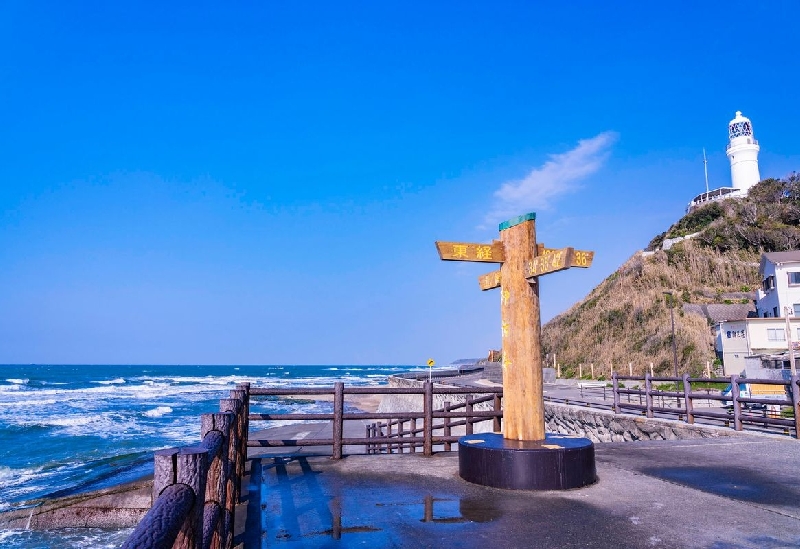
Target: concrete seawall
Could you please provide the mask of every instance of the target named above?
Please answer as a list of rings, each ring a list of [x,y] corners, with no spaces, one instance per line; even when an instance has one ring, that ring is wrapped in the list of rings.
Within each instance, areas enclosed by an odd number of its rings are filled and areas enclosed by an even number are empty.
[[[545,402],[545,415],[546,431],[584,437],[597,443],[608,442],[624,442],[646,440],[677,440],[742,436],[744,434],[729,428],[706,425],[690,424],[679,421],[645,417],[628,414],[615,414],[611,411],[563,404]]]

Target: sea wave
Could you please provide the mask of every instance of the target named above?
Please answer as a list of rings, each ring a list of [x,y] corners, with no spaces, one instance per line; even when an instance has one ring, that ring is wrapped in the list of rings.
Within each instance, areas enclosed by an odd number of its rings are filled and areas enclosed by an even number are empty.
[[[17,385],[24,385],[29,383],[29,379],[10,378],[5,380],[6,382]]]
[[[88,547],[95,549],[113,549],[121,546],[133,531],[133,528],[115,530],[91,528],[78,528],[74,529],[42,530],[0,530],[0,546],[6,549],[24,549],[48,547],[58,547],[62,549],[80,549]]]
[[[93,380],[90,382],[103,385],[107,385],[122,384],[126,383],[126,380],[123,378],[115,378],[117,379],[109,380]]]
[[[47,406],[52,405],[57,403],[57,400],[53,399],[26,399],[24,400],[0,401],[0,407],[32,407]]]
[[[159,406],[153,409],[145,411],[142,415],[146,417],[150,417],[154,418],[157,417],[161,417],[165,415],[173,412],[172,408],[168,406]]]

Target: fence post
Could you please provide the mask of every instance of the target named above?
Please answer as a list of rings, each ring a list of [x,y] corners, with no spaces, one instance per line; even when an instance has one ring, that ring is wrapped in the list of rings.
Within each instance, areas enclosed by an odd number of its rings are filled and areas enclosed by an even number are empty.
[[[501,412],[501,398],[499,394],[494,394],[493,401],[493,408],[494,412]],[[493,431],[497,433],[501,432],[502,427],[501,424],[501,418],[496,415],[493,419]]]
[[[220,400],[220,412],[232,414],[232,423],[229,433],[227,470],[226,474],[227,480],[225,508],[226,522],[232,526],[235,522],[235,510],[241,496],[241,482],[244,470],[244,463],[247,441],[245,429],[246,424],[243,417],[247,415],[243,400],[232,398]],[[231,547],[233,540],[233,526],[227,532],[226,547]],[[232,396],[236,391],[231,391]]]
[[[205,485],[208,468],[207,449],[196,447],[182,447],[176,456],[177,464],[177,470],[176,483],[188,485],[195,495],[194,503],[181,530],[178,535],[173,545],[173,549],[200,549],[202,538],[203,501],[205,493]]]
[[[245,404],[246,391],[242,390],[232,390],[230,393],[230,398],[238,402],[236,413],[237,415],[237,449],[236,466],[237,476],[241,479],[244,474],[244,463],[246,459],[247,445],[247,441],[246,437],[247,433],[246,429],[248,417],[248,410]],[[231,410],[220,410],[223,411],[233,411]],[[238,497],[240,491],[237,495],[237,503]]]
[[[398,421],[398,438],[399,442],[398,447],[398,451],[400,454],[404,453],[405,447],[404,449],[404,444],[403,440],[405,433],[404,424],[404,420],[400,419]]]
[[[472,421],[473,408],[474,408],[472,396],[468,396],[466,400],[465,410],[466,418],[465,417],[466,423],[465,427],[467,435],[472,435],[474,431],[474,425]]]
[[[445,437],[451,436],[450,418],[445,416],[443,423],[444,429],[443,433]],[[444,401],[443,406],[443,412],[450,412],[451,401]],[[444,444],[444,448],[446,452],[451,451],[451,444],[448,440]]]
[[[194,508],[198,503],[197,496],[190,487],[183,484],[178,484],[178,462],[177,458],[180,448],[155,451],[154,463],[153,502],[150,510],[131,535],[122,545],[122,549],[134,549],[153,546],[154,541],[161,543],[163,547],[172,547],[183,526],[184,519],[190,517]]]
[[[731,375],[731,392],[734,421],[734,429],[738,431],[742,431],[741,412],[741,405],[739,401],[739,393],[738,376],[734,374],[735,375]]]
[[[645,397],[646,413],[646,417],[651,418],[653,417],[653,406],[652,385],[651,376],[647,374],[645,376]]]
[[[429,380],[424,383],[424,418],[423,425],[424,431],[423,454],[425,456],[431,456],[433,452],[432,435],[433,425],[432,427],[433,417],[433,395],[432,384]]]
[[[179,447],[154,451],[154,476],[152,496],[152,503],[154,503],[160,494],[166,487],[176,483],[177,474],[176,476],[177,464],[176,457],[179,451]]]
[[[689,380],[689,374],[684,372],[683,377],[683,381],[684,393],[686,412],[686,422],[689,424],[694,424],[693,405],[693,401],[690,396],[691,392],[691,384]]]
[[[795,422],[795,438],[800,439],[800,375],[795,374],[791,378],[791,392]]]
[[[612,372],[612,380],[613,402],[613,409],[615,414],[620,414],[620,407],[619,384],[617,374],[616,372]]]
[[[250,394],[250,383],[244,383],[236,385],[237,389],[238,390],[244,391],[243,398],[243,436],[244,434],[243,445],[246,459],[247,443],[247,436],[249,432],[249,416]]]
[[[344,397],[344,382],[334,382],[334,401],[333,405],[334,409],[333,430],[333,446],[332,459],[338,460],[342,458],[343,452],[342,438],[343,436],[343,419]]]
[[[413,438],[417,437],[417,418],[411,418],[411,437]],[[416,443],[411,442],[411,453],[416,453]]]
[[[208,443],[212,441],[210,434],[217,433],[221,440],[217,439],[216,444],[220,444],[215,455],[209,455],[210,462],[205,495],[205,507],[203,525],[203,547],[212,549],[223,548],[227,549],[228,533],[233,530],[232,516],[226,508],[227,498],[226,496],[229,470],[228,466],[230,431],[234,420],[233,413],[217,413],[215,414],[202,414],[201,419],[201,437],[204,447],[211,449]]]

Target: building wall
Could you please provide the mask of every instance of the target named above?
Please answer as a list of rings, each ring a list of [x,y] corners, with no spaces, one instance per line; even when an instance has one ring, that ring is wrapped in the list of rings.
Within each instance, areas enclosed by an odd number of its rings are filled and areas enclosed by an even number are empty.
[[[720,324],[718,338],[718,348],[722,353],[723,367],[725,375],[737,374],[744,370],[745,364],[745,357],[751,354],[748,342],[748,320],[739,320],[737,321],[725,321]]]
[[[764,287],[762,281],[762,289],[758,292],[756,306],[759,317],[784,317],[783,307],[794,307],[796,316],[800,317],[800,283],[790,284],[790,273],[800,273],[800,263],[793,262],[777,265],[768,261],[764,265],[762,280],[767,282],[772,276],[774,281],[774,287]]]
[[[752,355],[779,353],[788,349],[785,318],[753,318],[751,319],[722,322],[719,327],[718,342],[718,348],[722,353],[723,366],[725,375],[740,374],[745,370],[745,357]],[[800,318],[790,318],[791,338],[794,343],[800,341]]]

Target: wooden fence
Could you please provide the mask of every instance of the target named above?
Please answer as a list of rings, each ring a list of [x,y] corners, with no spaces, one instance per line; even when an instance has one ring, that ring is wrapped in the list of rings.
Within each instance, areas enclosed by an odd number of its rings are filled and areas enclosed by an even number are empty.
[[[478,388],[436,387],[426,380],[421,387],[346,387],[340,382],[335,383],[333,390],[329,388],[250,388],[250,396],[310,396],[333,395],[333,412],[308,414],[288,413],[249,414],[250,421],[275,420],[332,420],[332,438],[294,440],[249,438],[247,445],[252,447],[311,446],[332,446],[332,458],[342,459],[344,445],[361,445],[366,447],[368,452],[381,451],[389,437],[382,427],[398,426],[394,438],[406,422],[411,426],[403,432],[403,444],[413,450],[421,446],[423,455],[431,456],[434,444],[448,444],[459,439],[448,434],[436,435],[435,430],[444,428],[444,422],[451,422],[449,426],[466,425],[470,428],[478,421],[493,420],[498,430],[502,414],[500,400],[503,388]],[[398,412],[344,412],[345,395],[418,395],[422,397],[422,410]],[[374,423],[368,426],[364,437],[343,437],[345,420],[386,420],[380,424]],[[444,408],[434,410],[434,395],[477,395],[487,395],[482,398],[467,397],[466,402],[452,405],[448,403]],[[474,410],[474,404],[490,400],[494,403],[493,410]],[[436,426],[434,420],[446,420]]]
[[[153,505],[124,544],[122,549],[229,549],[233,547],[235,508],[241,496],[241,480],[244,476],[247,446],[250,384],[242,384],[229,393],[231,398],[220,400],[220,413],[201,415],[201,442],[198,446],[175,448],[156,452],[153,489]]]
[[[451,451],[452,442],[457,442],[461,435],[452,435],[453,428],[463,427],[466,435],[473,434],[474,424],[492,419],[492,430],[499,433],[501,429],[502,407],[501,403],[502,395],[500,392],[476,398],[468,396],[464,402],[454,404],[445,400],[442,408],[433,412],[433,420],[429,427],[427,423],[418,427],[418,418],[407,415],[383,422],[372,423],[366,427],[368,439],[373,440],[367,447],[367,453],[404,453],[405,449],[414,454],[420,445],[418,435],[423,434],[423,441],[428,437],[435,443],[443,444],[444,451]],[[488,416],[474,409],[474,405],[492,401],[492,410]],[[442,419],[437,424],[436,419]],[[423,452],[426,447],[422,444]],[[435,432],[442,432],[437,436]]]
[[[235,508],[239,500],[248,447],[331,446],[333,459],[342,459],[344,445],[363,445],[368,453],[416,451],[421,446],[423,455],[431,456],[435,445],[442,445],[446,452],[459,437],[452,435],[452,429],[463,426],[466,434],[472,434],[474,423],[491,420],[495,431],[500,431],[502,414],[502,388],[436,387],[426,380],[421,387],[346,387],[339,381],[331,388],[251,388],[249,384],[238,385],[228,399],[220,400],[220,412],[201,416],[201,440],[200,445],[156,451],[152,507],[122,547],[126,549],[230,549],[233,545]],[[690,424],[699,419],[733,422],[733,428],[740,431],[747,425],[773,426],[800,433],[800,378],[796,375],[789,381],[741,378],[735,375],[727,378],[653,377],[620,376],[612,375],[613,411],[641,413],[649,417],[677,416]],[[250,421],[278,421],[283,420],[328,420],[332,422],[332,438],[292,440],[256,438],[248,435]],[[334,396],[332,413],[250,413],[250,399],[259,396]],[[344,412],[345,395],[418,395],[422,401],[422,411],[388,412]],[[780,386],[789,396],[781,398],[742,397],[737,389],[739,383]],[[795,417],[788,418],[754,414],[748,408],[753,405],[791,407]],[[344,437],[344,421],[380,420],[367,425],[365,437]],[[731,396],[694,389],[691,383],[731,383]],[[694,406],[697,400],[731,402],[730,409]],[[434,410],[434,398],[466,394],[464,402],[443,401],[443,407]],[[680,390],[664,390],[653,383],[674,383],[680,385]],[[623,387],[621,382],[641,382],[643,387]],[[475,405],[492,402],[491,409],[477,410]],[[664,404],[675,399],[675,406]]]
[[[692,378],[686,373],[683,377],[621,376],[612,375],[613,409],[616,414],[635,410],[651,418],[658,414],[672,416],[676,415],[690,424],[694,424],[697,418],[709,419],[733,424],[735,430],[740,431],[747,425],[770,426],[781,427],[787,430],[794,429],[796,439],[800,431],[800,376],[792,376],[790,380],[758,379],[745,378],[733,375],[728,378]],[[775,395],[783,393],[783,397],[741,397],[739,389],[739,383],[754,385],[772,385],[776,387]],[[724,396],[720,393],[705,392],[692,387],[692,383],[731,383],[731,395]],[[779,408],[790,407],[793,411],[793,417],[772,417],[766,413],[768,405]],[[730,409],[720,406],[712,408],[694,406],[697,400],[716,401],[722,404],[730,402]],[[654,387],[654,383],[675,383],[678,390],[665,390]],[[637,388],[622,387],[620,382],[640,382]],[[763,408],[763,413],[754,412],[753,404]],[[664,404],[665,399],[669,402],[675,400],[675,406]]]

